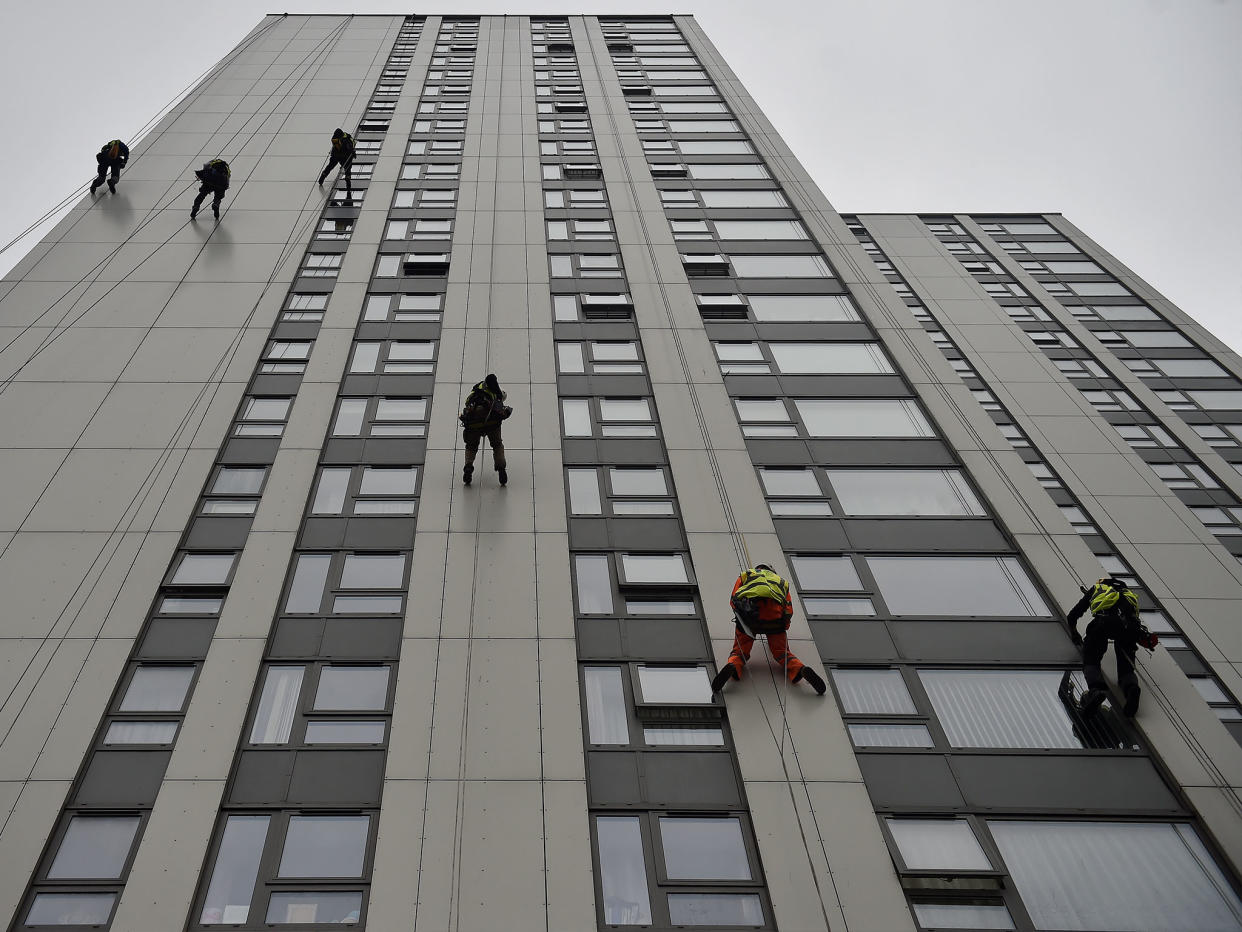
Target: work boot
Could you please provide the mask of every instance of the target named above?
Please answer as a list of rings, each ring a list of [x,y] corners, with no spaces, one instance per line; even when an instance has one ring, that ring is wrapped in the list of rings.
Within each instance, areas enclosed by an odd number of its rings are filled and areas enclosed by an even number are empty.
[[[472,464],[466,464],[463,470],[463,483],[467,486],[471,484],[473,469],[474,469]]]
[[[107,183],[110,193],[115,194],[116,192],[116,183],[109,179]]]
[[[199,210],[198,204],[192,207],[190,214],[191,220],[195,220]]]
[[[219,205],[213,203],[212,210],[215,219],[218,221],[220,217]]]
[[[816,693],[822,696],[826,691],[826,684],[822,678],[813,670],[807,666],[803,666],[793,680],[794,683],[804,680],[815,689]]]
[[[1138,709],[1141,690],[1137,683],[1130,683],[1125,686],[1123,690],[1124,696],[1123,714],[1127,717],[1132,718],[1136,715]]]
[[[726,683],[731,679],[735,680],[740,678],[736,668],[732,663],[725,663],[712,681],[711,688],[713,693],[717,693],[721,692]]]
[[[90,194],[94,195],[101,183],[101,181],[97,178],[91,183],[90,188]]]
[[[1107,690],[1100,688],[1094,688],[1087,691],[1079,704],[1079,710],[1084,719],[1093,716],[1108,695]]]
[[[498,471],[498,475],[500,483],[503,487],[507,484],[508,478],[506,469],[502,467]]]

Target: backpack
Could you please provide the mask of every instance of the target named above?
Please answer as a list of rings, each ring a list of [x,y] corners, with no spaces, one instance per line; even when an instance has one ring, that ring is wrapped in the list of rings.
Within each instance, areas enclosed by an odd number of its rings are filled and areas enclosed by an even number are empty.
[[[341,158],[349,158],[355,153],[355,145],[352,135],[345,133],[340,137],[333,140],[334,145],[339,151]]]
[[[1135,641],[1149,651],[1153,651],[1158,643],[1158,635],[1150,630],[1141,620],[1139,614],[1139,603],[1136,595],[1120,581],[1109,579],[1099,581],[1093,588],[1090,606],[1093,615],[1101,614],[1119,616],[1126,630],[1133,635]]]
[[[466,400],[459,419],[466,428],[481,428],[492,422],[499,422],[502,418],[502,412],[498,410],[502,403],[500,399],[482,391],[472,391]]]
[[[789,591],[787,582],[772,570],[754,568],[745,570],[731,598],[731,604],[734,609],[736,622],[748,635],[781,633],[786,630],[784,608]],[[761,617],[762,602],[774,603],[779,608],[778,617],[766,619]]]

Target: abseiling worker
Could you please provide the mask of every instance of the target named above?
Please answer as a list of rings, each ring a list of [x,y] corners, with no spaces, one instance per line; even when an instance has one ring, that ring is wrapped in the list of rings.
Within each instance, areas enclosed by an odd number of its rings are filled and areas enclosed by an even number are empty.
[[[1088,689],[1080,703],[1080,710],[1085,718],[1093,715],[1109,694],[1101,667],[1109,642],[1113,641],[1119,682],[1124,696],[1123,714],[1131,718],[1137,713],[1141,691],[1135,670],[1135,657],[1139,643],[1150,650],[1155,647],[1156,637],[1140,622],[1138,597],[1122,580],[1112,577],[1103,577],[1087,590],[1067,615],[1072,639],[1082,649],[1083,673]],[[1077,621],[1090,608],[1093,618],[1086,627],[1085,638],[1077,632]]]
[[[822,696],[826,690],[826,682],[812,669],[803,663],[789,650],[786,632],[791,623],[793,612],[789,583],[766,564],[757,564],[752,568],[745,569],[735,582],[730,601],[736,627],[733,647],[728,659],[712,682],[712,692],[719,692],[730,679],[739,679],[748,660],[757,634],[765,635],[773,656],[783,667],[790,683],[806,681]]]

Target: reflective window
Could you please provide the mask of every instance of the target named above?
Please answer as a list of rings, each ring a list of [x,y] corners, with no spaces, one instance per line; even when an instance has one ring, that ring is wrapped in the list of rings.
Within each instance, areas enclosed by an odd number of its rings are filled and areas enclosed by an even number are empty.
[[[186,553],[182,558],[171,580],[172,585],[223,585],[227,581],[237,554]]]
[[[607,556],[600,554],[579,554],[574,557],[579,612],[585,614],[610,614],[613,609],[611,584]]]
[[[280,744],[288,742],[293,722],[297,714],[305,668],[301,666],[273,666],[268,667],[249,741],[253,744]]]
[[[362,873],[370,820],[368,816],[322,815],[293,815],[290,819],[277,875],[283,878],[306,877],[310,878],[359,877]]]
[[[788,205],[782,193],[775,190],[743,190],[739,191],[719,190],[705,190],[700,192],[705,207],[711,208],[784,207]],[[682,152],[691,152],[686,147],[692,145],[705,145],[710,146],[731,145],[731,143],[710,142],[706,143],[691,143],[686,142],[681,144]]]
[[[789,468],[765,467],[759,469],[759,474],[766,496],[819,496],[823,494],[813,470],[805,467]]]
[[[1177,823],[1012,821],[989,820],[988,825],[1035,928],[1093,930],[1133,929],[1166,932],[1195,932],[1242,929],[1242,904],[1192,826]],[[1144,869],[1134,870],[1139,853]]]
[[[217,473],[216,479],[211,489],[211,494],[234,494],[251,495],[260,493],[266,473],[266,467],[222,467]]]
[[[697,180],[747,180],[766,179],[770,177],[765,167],[760,164],[743,163],[739,164],[688,164],[687,167],[690,178]]]
[[[571,514],[579,514],[597,515],[603,513],[596,468],[588,468],[571,468],[567,469]]]
[[[768,346],[780,372],[787,374],[868,374],[893,372],[891,366],[877,343],[790,343],[770,342]]]
[[[620,557],[622,574],[625,582],[630,583],[687,583],[688,579],[684,558],[679,554],[649,554],[621,553]]]
[[[758,894],[722,893],[703,893],[669,893],[667,898],[671,923],[676,926],[761,926],[764,922],[762,904]]]
[[[1186,377],[1227,377],[1228,373],[1216,363],[1208,359],[1180,359],[1155,358],[1148,360],[1165,375],[1171,378]]]
[[[912,908],[921,927],[932,929],[948,928],[970,930],[1013,930],[1015,927],[1008,911],[1003,904],[989,904],[946,902],[914,902]]]
[[[386,666],[353,666],[331,665],[322,667],[313,707],[317,711],[354,711],[381,710],[386,709],[390,669]]]
[[[860,318],[847,297],[836,295],[748,295],[747,299],[755,319],[761,322],[786,322],[855,321]]]
[[[1178,332],[1170,330],[1149,330],[1137,331],[1132,330],[1128,331],[1120,331],[1121,337],[1135,347],[1191,347],[1190,341]]]
[[[639,818],[631,816],[597,816],[596,821],[597,846],[599,858],[604,920],[606,924],[627,925],[651,925],[652,919]]]
[[[752,876],[744,842],[740,819],[733,818],[690,817],[659,817],[658,822],[662,845],[666,877],[671,880],[750,880]]]
[[[92,925],[104,926],[108,923],[117,895],[113,893],[41,893],[36,895],[25,921],[26,926],[46,926],[69,925],[75,926]]]
[[[627,745],[629,741],[626,707],[621,672],[618,667],[584,667],[583,672],[588,722],[589,743],[604,745]]]
[[[810,255],[759,255],[743,256],[733,255],[729,257],[735,275],[741,278],[825,278],[832,277],[826,262],[820,256]]]
[[[285,608],[285,613],[314,613],[319,611],[331,561],[331,556],[327,554],[299,554],[297,560]]]
[[[402,587],[407,556],[403,554],[371,554],[349,553],[345,557],[341,580],[341,587],[349,589],[398,589]]]
[[[991,870],[992,866],[967,822],[954,819],[907,819],[889,818],[886,822],[907,870]]]
[[[268,815],[242,815],[227,817],[215,863],[199,920],[202,925],[239,924],[247,922],[251,902],[270,819]]]
[[[857,747],[889,747],[930,748],[935,745],[927,726],[920,724],[852,723],[847,725],[853,744]]]
[[[119,708],[120,712],[175,712],[182,708],[195,671],[194,666],[162,666],[144,665],[136,668]]]
[[[121,877],[140,821],[139,816],[99,816],[77,815],[72,817],[47,875],[48,879],[113,879]]]
[[[830,556],[790,555],[789,560],[800,589],[805,590],[857,590],[862,588],[862,584],[850,556]]]
[[[919,438],[935,436],[932,428],[914,401],[899,399],[796,399],[795,404],[809,434],[814,437],[900,437]]]
[[[866,557],[886,603],[893,615],[1047,616],[1048,609],[1031,580],[1017,560],[1012,557]]]
[[[637,664],[638,690],[641,694],[640,701],[647,703],[664,704],[710,704],[713,698],[706,668],[702,666],[653,666]]]
[[[981,516],[986,513],[960,472],[953,470],[830,470],[826,473],[844,512],[850,515],[890,516]]]
[[[110,722],[103,744],[110,746],[114,745],[169,744],[175,739],[178,726],[176,722],[154,721],[125,721]]]
[[[313,923],[356,924],[361,916],[362,892],[305,891],[301,892],[274,892],[269,901],[265,922],[272,925]]]
[[[842,711],[847,714],[865,714],[888,715],[916,714],[917,710],[899,671],[884,669],[839,669],[831,669],[831,675],[840,700]]]

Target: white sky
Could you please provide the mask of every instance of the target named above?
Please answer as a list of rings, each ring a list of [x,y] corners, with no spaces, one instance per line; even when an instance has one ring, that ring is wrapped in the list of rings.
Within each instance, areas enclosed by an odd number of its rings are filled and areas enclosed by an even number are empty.
[[[836,207],[843,212],[1060,212],[1237,350],[1242,340],[1242,0],[870,0],[681,0],[673,12],[693,14]],[[0,116],[4,134],[0,246],[94,173],[94,152],[108,138],[129,136],[186,84],[226,54],[267,10],[238,0],[131,0],[123,4],[48,0],[9,6],[0,31]],[[670,0],[605,4],[587,0],[545,0],[530,8],[485,1],[463,5],[453,13],[668,13]],[[433,13],[446,8],[416,9],[382,1],[302,0],[292,12]],[[0,272],[6,271],[37,237],[0,256]]]

